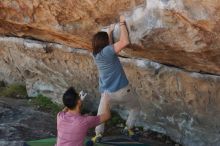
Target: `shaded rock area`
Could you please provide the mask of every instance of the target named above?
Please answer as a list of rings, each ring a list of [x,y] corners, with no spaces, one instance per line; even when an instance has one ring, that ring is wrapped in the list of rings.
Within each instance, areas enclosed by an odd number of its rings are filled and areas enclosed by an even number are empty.
[[[38,111],[36,110],[28,104],[28,100],[26,99],[22,99],[6,98],[0,97],[0,145],[3,146],[23,146],[23,141],[39,139],[51,137],[55,137],[56,133],[56,118],[47,113]]]
[[[0,2],[0,34],[10,36],[26,37],[46,41],[64,44],[76,48],[80,48],[91,49],[91,38],[93,34],[104,27],[116,22],[120,14],[125,14],[129,31],[129,35],[132,45],[126,51],[126,56],[146,58],[163,64],[167,64],[184,68],[190,71],[201,72],[220,75],[220,36],[219,38],[220,31],[219,27],[220,23],[220,4],[218,0],[113,0],[109,1],[99,0],[86,0],[82,2],[81,0],[35,0],[31,1],[23,0],[4,0]],[[118,38],[118,26],[117,24],[114,32],[115,40]]]
[[[123,64],[126,73],[130,82],[139,96],[142,112],[141,117],[138,121],[138,125],[142,125],[146,129],[150,129],[167,135],[177,142],[187,146],[216,146],[220,145],[220,137],[219,133],[220,129],[219,117],[220,107],[220,76],[190,72],[180,69],[163,65],[144,59],[124,58],[120,58]],[[2,65],[0,69],[0,79],[10,83],[15,82],[20,82],[26,85],[29,96],[34,96],[41,93],[49,97],[54,101],[61,103],[61,97],[66,88],[73,85],[79,91],[83,89],[90,93],[87,99],[86,106],[91,110],[96,110],[99,102],[98,83],[97,71],[91,55],[86,50],[76,49],[63,45],[12,37],[0,37],[0,64]],[[118,105],[117,110],[123,118],[126,118],[128,112],[122,107]]]
[[[33,106],[30,101],[31,100],[26,99],[10,98],[6,98],[0,97],[0,121],[1,119],[0,128],[0,146],[24,146],[25,141],[42,139],[47,138],[56,137],[56,131],[55,116],[51,116],[51,114],[42,111],[37,108],[33,108]],[[162,134],[150,131],[144,131],[140,130],[143,136],[141,136],[140,141],[147,143],[151,146],[181,146],[174,142],[168,137]],[[113,114],[111,120],[107,122],[105,136],[113,136],[122,135],[120,131],[124,128],[120,125],[125,122],[120,118],[118,114]],[[94,128],[90,129],[87,136],[94,137]],[[34,105],[37,106],[39,105]],[[52,108],[54,107],[49,107]]]

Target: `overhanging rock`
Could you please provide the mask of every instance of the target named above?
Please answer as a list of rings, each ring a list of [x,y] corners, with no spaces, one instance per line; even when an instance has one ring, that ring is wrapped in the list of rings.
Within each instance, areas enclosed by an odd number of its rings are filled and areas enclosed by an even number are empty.
[[[140,58],[141,57],[165,64],[176,66],[180,68],[184,68],[190,71],[201,72],[220,75],[220,41],[219,37],[220,31],[220,3],[216,0],[113,0],[109,1],[87,0],[83,1],[79,0],[49,0],[45,1],[37,0],[32,1],[18,0],[13,0],[9,1],[0,1],[0,34],[4,35],[24,37],[29,37],[40,40],[64,44],[76,48],[82,48],[91,49],[91,45],[90,41],[93,34],[104,27],[116,22],[120,14],[126,15],[126,17],[132,45],[125,51],[127,56]],[[117,41],[118,26],[116,26],[115,35]]]

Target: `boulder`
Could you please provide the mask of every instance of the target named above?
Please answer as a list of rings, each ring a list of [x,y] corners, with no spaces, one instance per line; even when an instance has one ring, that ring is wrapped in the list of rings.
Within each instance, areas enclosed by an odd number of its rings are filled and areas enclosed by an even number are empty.
[[[164,65],[144,59],[124,58],[120,58],[131,85],[132,85],[138,95],[139,100],[141,104],[141,116],[137,124],[143,126],[148,129],[163,133],[171,137],[175,141],[187,146],[216,146],[220,145],[220,138],[219,134],[220,128],[219,117],[220,107],[220,76],[191,72],[181,69]],[[63,45],[20,38],[10,37],[0,37],[0,80],[4,80],[8,82],[20,82],[26,85],[29,96],[35,96],[40,93],[49,97],[56,102],[61,103],[62,95],[69,86],[74,86],[79,91],[83,89],[89,94],[86,101],[85,106],[91,110],[97,110],[100,98],[98,91],[98,81],[97,70],[92,57],[88,51],[80,49],[76,49]],[[126,118],[128,112],[120,106],[114,109],[120,113],[123,118]]]
[[[220,3],[216,0],[127,0],[113,0],[109,1],[87,0],[82,2],[79,0],[49,0],[45,1],[37,0],[30,1],[20,0],[13,0],[9,1],[0,1],[0,34],[10,36],[27,37],[45,41],[61,43],[76,48],[91,49],[91,39],[93,34],[98,31],[113,23],[118,23],[117,19],[120,14],[124,14],[126,18],[131,44],[125,52],[124,56],[149,59],[164,64],[183,68],[189,71],[199,72],[220,75],[220,39],[219,35],[220,31],[219,27],[220,21]],[[117,24],[114,34],[116,42],[119,33]]]
[[[164,133],[171,137],[174,140],[186,146],[216,146],[220,145],[219,126],[220,98],[220,31],[219,27],[220,21],[220,3],[216,0],[113,0],[109,1],[91,0],[47,0],[48,1],[36,0],[29,1],[23,0],[2,0],[0,6],[0,79],[9,83],[17,82],[25,84],[27,88],[29,96],[35,96],[40,93],[50,97],[53,101],[61,103],[61,97],[63,93],[69,86],[73,86],[79,91],[83,89],[90,93],[85,104],[90,110],[96,110],[99,103],[98,82],[97,69],[89,52],[91,49],[91,39],[94,33],[101,30],[105,32],[110,24],[116,23],[115,29],[113,33],[115,43],[118,39],[120,34],[118,20],[120,14],[125,15],[131,43],[126,49],[121,52],[123,66],[130,82],[139,96],[142,113],[138,123],[148,129]],[[116,109],[125,119],[127,115],[127,111],[120,106]]]
[[[28,141],[33,140],[46,138],[51,137],[55,137],[56,133],[56,121],[55,116],[51,116],[51,114],[39,111],[34,108],[30,106],[30,104],[27,99],[17,99],[0,97],[0,122],[1,120],[0,129],[0,145],[3,146],[23,146],[24,141]]]

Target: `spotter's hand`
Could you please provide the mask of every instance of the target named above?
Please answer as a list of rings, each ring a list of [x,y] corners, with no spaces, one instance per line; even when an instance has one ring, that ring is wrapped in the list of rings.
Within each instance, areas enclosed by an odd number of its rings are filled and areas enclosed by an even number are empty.
[[[83,101],[87,95],[87,92],[86,94],[83,90],[81,91],[80,91],[79,95],[81,100]]]

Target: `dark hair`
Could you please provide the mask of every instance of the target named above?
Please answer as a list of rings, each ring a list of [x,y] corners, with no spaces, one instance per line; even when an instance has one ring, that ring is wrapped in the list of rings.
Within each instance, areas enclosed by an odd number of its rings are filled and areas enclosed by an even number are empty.
[[[94,35],[92,40],[93,52],[95,54],[99,53],[102,49],[108,45],[109,45],[109,37],[107,33],[108,32],[99,32]]]
[[[79,95],[78,95],[73,87],[69,87],[71,88],[68,88],[66,92],[64,93],[63,98],[63,103],[66,107],[70,109],[74,109],[76,107],[77,103],[77,102],[80,98]]]

